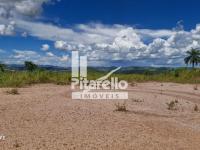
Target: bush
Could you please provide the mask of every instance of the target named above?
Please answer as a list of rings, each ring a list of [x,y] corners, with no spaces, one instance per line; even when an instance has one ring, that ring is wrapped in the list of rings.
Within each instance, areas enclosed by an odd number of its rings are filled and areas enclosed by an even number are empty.
[[[168,110],[177,110],[176,106],[178,102],[178,100],[174,100],[176,101],[171,101],[168,103],[166,103],[168,107]]]
[[[0,72],[5,72],[6,65],[4,64],[0,64]]]
[[[174,75],[177,79],[180,75],[178,70],[176,70],[174,74]]]
[[[26,70],[30,71],[34,71],[34,70],[38,69],[38,66],[32,62],[28,61],[25,61],[24,65],[25,65]]]

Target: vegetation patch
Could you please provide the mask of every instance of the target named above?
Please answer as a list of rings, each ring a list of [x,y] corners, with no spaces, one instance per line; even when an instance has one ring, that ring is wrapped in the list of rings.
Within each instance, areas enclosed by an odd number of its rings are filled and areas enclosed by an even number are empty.
[[[127,110],[125,101],[124,103],[119,103],[115,104],[116,109],[115,110],[115,111],[119,111],[126,112]]]
[[[198,90],[198,85],[196,83],[193,88],[194,90]]]
[[[141,103],[139,102],[144,102],[144,100],[142,99],[132,98],[132,101],[134,102]]]
[[[195,112],[198,112],[199,110],[199,108],[197,104],[195,104],[194,109]]]
[[[13,95],[19,95],[20,94],[17,88],[13,88],[15,89],[8,90],[7,93]]]
[[[169,110],[177,110],[177,108],[178,100],[173,100],[175,101],[171,101],[168,103],[166,103],[168,107],[166,108]]]

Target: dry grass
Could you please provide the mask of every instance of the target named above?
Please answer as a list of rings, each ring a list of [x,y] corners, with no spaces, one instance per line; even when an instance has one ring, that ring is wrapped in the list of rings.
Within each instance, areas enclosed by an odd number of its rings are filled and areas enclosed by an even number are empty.
[[[19,92],[17,88],[13,88],[15,89],[8,90],[7,93],[13,95],[19,95]]]
[[[144,100],[142,99],[132,98],[131,100],[134,102],[136,102],[141,103],[139,102],[144,102]]]
[[[13,143],[14,148],[19,148],[20,146],[20,145],[16,140],[14,144]]]
[[[123,103],[119,103],[115,104],[116,108],[115,111],[119,111],[126,112],[127,111],[126,104],[124,101]]]
[[[197,104],[195,104],[194,109],[195,112],[198,112],[199,110],[199,108]]]
[[[134,87],[138,85],[137,84],[136,82],[132,82],[131,81],[130,86]]]
[[[177,108],[178,100],[173,100],[175,101],[171,101],[168,103],[166,103],[168,107],[167,109],[170,110],[177,110]]]
[[[196,85],[198,84],[194,85],[193,89],[196,90],[198,90],[198,85]]]

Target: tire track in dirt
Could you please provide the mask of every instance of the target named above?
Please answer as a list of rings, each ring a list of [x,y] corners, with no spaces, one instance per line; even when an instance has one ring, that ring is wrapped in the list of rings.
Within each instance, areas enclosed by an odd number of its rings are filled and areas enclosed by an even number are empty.
[[[191,92],[190,94],[184,92],[176,91],[176,94],[173,93],[167,90],[161,90],[145,89],[130,89],[126,91],[136,92],[143,93],[160,94],[158,95],[172,96],[172,97],[186,100],[196,103],[200,104],[200,98],[197,98],[196,96],[200,97],[199,95],[195,95],[193,93],[193,96]],[[189,96],[183,96],[185,95],[191,95]],[[195,96],[195,98],[193,97]],[[181,94],[183,95],[180,95]]]
[[[186,95],[195,96],[200,97],[200,94],[189,92],[183,91],[171,90],[163,89],[162,91],[170,92],[174,93],[178,93]],[[154,90],[155,91],[159,89],[146,89],[149,90]],[[159,91],[161,91],[160,89]],[[199,99],[200,101],[200,98]]]
[[[178,116],[174,115],[166,115],[154,113],[151,113],[143,111],[128,111],[125,113],[129,114],[133,114],[131,113],[138,115],[140,115],[144,117],[148,117],[163,118],[175,118]]]

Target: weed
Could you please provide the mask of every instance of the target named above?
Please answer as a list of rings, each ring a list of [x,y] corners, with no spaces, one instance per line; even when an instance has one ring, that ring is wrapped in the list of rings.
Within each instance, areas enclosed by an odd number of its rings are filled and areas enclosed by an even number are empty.
[[[133,98],[132,101],[135,102],[143,102],[144,100]]]
[[[194,111],[198,112],[199,110],[199,108],[197,104],[195,104],[194,109]]]
[[[178,100],[177,99],[173,102],[178,103]]]
[[[176,101],[171,101],[168,103],[166,103],[168,107],[168,110],[177,110],[176,105],[178,104],[178,100],[174,100]]]
[[[18,89],[14,88],[15,89],[12,89],[6,92],[9,94],[14,95],[19,95],[19,93]]]
[[[138,85],[134,82],[131,82],[130,85],[133,87]]]
[[[127,111],[126,104],[125,102],[121,104],[119,103],[115,104],[116,108],[115,111],[119,111],[126,112]]]
[[[194,85],[193,89],[196,90],[198,90],[198,85],[196,85],[198,84]]]
[[[16,140],[14,145],[12,145],[16,148],[19,148],[20,146],[20,145]]]

